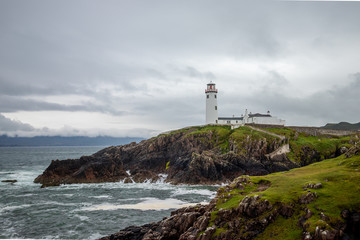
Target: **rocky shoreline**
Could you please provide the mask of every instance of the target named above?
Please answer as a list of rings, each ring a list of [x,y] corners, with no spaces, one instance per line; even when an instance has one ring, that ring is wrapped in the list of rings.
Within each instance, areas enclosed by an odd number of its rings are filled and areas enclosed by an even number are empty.
[[[259,132],[256,138],[249,135],[237,142],[237,139],[228,139],[229,136],[223,136],[222,128],[213,127],[206,131],[201,130],[197,127],[193,127],[162,135],[155,138],[121,146],[108,147],[90,156],[84,156],[79,159],[53,160],[50,165],[34,182],[41,183],[43,187],[56,186],[61,184],[111,182],[119,181],[130,182],[156,182],[159,178],[159,174],[167,174],[166,182],[174,184],[217,184],[231,181],[237,176],[246,174],[251,175],[261,175],[286,170],[300,166],[289,160],[285,153],[271,154],[286,143],[286,139]],[[225,130],[230,132],[230,128]],[[256,131],[251,129],[252,133]]]
[[[290,239],[360,239],[360,217],[360,190],[356,182],[360,181],[357,167],[360,166],[359,147],[359,136],[355,134],[347,137],[310,135],[290,129],[259,130],[252,126],[234,130],[227,126],[206,126],[204,127],[191,127],[168,133],[142,142],[106,148],[90,156],[84,156],[79,159],[58,160],[52,161],[49,167],[39,176],[34,181],[45,187],[63,184],[107,182],[111,181],[136,182],[156,182],[163,173],[167,175],[165,181],[174,184],[214,184],[230,182],[227,186],[218,189],[216,197],[207,205],[198,205],[173,211],[170,217],[166,217],[161,221],[140,226],[131,226],[100,240],[170,239],[198,239],[202,240],[213,239],[280,239],[284,237]],[[327,198],[336,199],[329,203]],[[282,171],[280,174],[270,174]]]
[[[306,222],[315,214],[306,206],[315,201],[318,197],[316,191],[305,191],[309,188],[316,189],[321,188],[321,184],[304,186],[304,194],[299,197],[296,202],[288,203],[281,202],[271,203],[267,199],[263,199],[260,195],[246,196],[233,208],[229,209],[217,209],[217,204],[221,201],[226,200],[226,196],[236,189],[245,189],[245,186],[252,186],[256,185],[257,191],[263,191],[269,187],[269,183],[264,182],[255,185],[248,177],[241,177],[236,179],[229,185],[218,190],[217,195],[208,205],[199,205],[179,209],[172,212],[170,217],[165,217],[162,221],[146,224],[142,226],[130,226],[114,234],[98,239],[101,240],[151,240],[157,239],[168,240],[174,239],[185,240],[208,240],[212,239],[219,240],[229,240],[238,239],[247,240],[252,239],[259,235],[270,225],[280,218],[287,219],[295,217],[298,225],[303,230],[298,239],[327,239],[331,240],[342,239],[358,239],[360,236],[360,212],[352,211],[345,208],[341,213],[341,217],[343,221],[332,224],[329,217],[324,213],[319,214],[323,224],[331,223],[332,227],[325,229],[317,226],[314,233],[308,232],[308,226]],[[272,239],[278,239],[275,232]]]

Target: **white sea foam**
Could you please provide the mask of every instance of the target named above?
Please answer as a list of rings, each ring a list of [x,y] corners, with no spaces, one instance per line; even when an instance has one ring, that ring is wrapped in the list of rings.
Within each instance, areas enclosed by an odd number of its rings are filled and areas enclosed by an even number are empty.
[[[89,197],[99,199],[108,199],[112,197],[108,195],[100,195],[98,196],[87,196]]]
[[[33,205],[31,204],[21,204],[23,205],[9,206],[3,207],[0,209],[0,213],[6,211],[11,211],[19,209],[31,207]]]
[[[192,189],[182,188],[178,188],[173,192],[171,196],[175,196],[191,194],[205,195],[211,197],[215,197],[216,193],[215,191],[211,191],[206,189]]]
[[[76,215],[73,216],[77,217],[82,221],[90,220],[89,219],[89,217],[81,215],[76,214]]]
[[[113,204],[105,203],[88,207],[83,208],[82,210],[89,211],[109,210],[126,209],[147,210],[162,210],[175,209],[188,206],[195,205],[195,203],[190,203],[184,202],[180,200],[171,198],[165,199],[163,200],[155,198],[147,198],[147,200],[134,204]]]
[[[36,194],[32,194],[31,193],[27,194],[22,194],[21,196],[21,194],[14,196],[16,197],[20,197],[21,198],[26,197],[33,196]]]
[[[45,240],[49,240],[56,239],[60,239],[62,238],[58,235],[54,236],[48,235],[43,238],[40,239]],[[29,239],[18,239],[21,240],[31,240]],[[33,240],[35,240],[34,238]]]
[[[76,203],[68,203],[53,201],[42,201],[38,204],[45,205],[52,205],[67,206],[78,206],[78,204]]]
[[[62,194],[62,196],[71,197],[75,196],[73,195],[75,194]]]
[[[102,237],[104,236],[99,233],[94,233],[88,237],[88,240],[92,240],[101,238]]]
[[[158,177],[159,175],[159,180],[156,182],[158,183],[162,184],[160,183],[165,183],[166,178],[167,180],[168,175],[166,174],[159,174]]]
[[[49,191],[56,191],[66,189],[70,190],[85,189],[97,188],[106,189],[143,189],[166,190],[171,190],[181,188],[198,187],[202,187],[205,185],[187,185],[185,184],[175,185],[165,182],[168,175],[164,174],[159,174],[159,180],[153,184],[149,179],[142,183],[135,183],[134,181],[131,183],[124,183],[124,180],[117,182],[91,183],[73,184],[65,185],[61,185],[56,188],[49,188]],[[131,177],[130,178],[132,181]]]
[[[17,180],[16,185],[35,185],[35,183],[33,183],[33,180],[40,174],[36,171],[33,171],[22,170],[14,172],[8,174],[7,178],[15,179]]]

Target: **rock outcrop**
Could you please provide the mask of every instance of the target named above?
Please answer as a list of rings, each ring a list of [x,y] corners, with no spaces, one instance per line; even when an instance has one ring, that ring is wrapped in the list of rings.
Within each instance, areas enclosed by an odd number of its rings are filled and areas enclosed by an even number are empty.
[[[0,182],[8,183],[12,183],[12,184],[17,182],[17,180],[12,179],[10,180],[3,180]]]
[[[166,240],[176,239],[185,240],[231,240],[235,239],[244,240],[248,240],[253,239],[263,232],[266,228],[280,218],[287,219],[295,218],[298,227],[304,230],[295,239],[329,240],[346,239],[358,239],[359,235],[360,219],[360,213],[343,209],[340,217],[344,220],[332,223],[330,218],[321,211],[320,216],[322,226],[317,226],[314,232],[309,232],[309,226],[306,221],[315,214],[306,206],[316,200],[317,196],[316,192],[308,192],[300,197],[297,202],[290,203],[276,202],[272,204],[267,199],[263,199],[260,195],[244,196],[235,207],[227,209],[217,209],[217,204],[225,199],[228,194],[233,191],[244,185],[252,186],[256,186],[257,190],[265,191],[267,183],[262,183],[254,184],[247,178],[242,177],[237,179],[231,184],[218,190],[217,195],[208,205],[199,205],[179,209],[172,212],[170,217],[166,217],[161,221],[148,224],[138,227],[132,226],[124,229],[119,232],[106,237],[101,238],[100,240],[153,240],[157,239]],[[272,239],[278,239],[275,232]]]
[[[199,205],[183,208],[172,212],[171,216],[160,221],[139,227],[129,227],[115,234],[100,239],[102,240],[129,240],[133,239],[160,240],[178,239],[183,240],[228,240],[237,239],[241,240],[260,239],[286,239],[321,240],[360,239],[360,206],[359,187],[360,173],[357,169],[360,165],[360,152],[351,148],[343,156],[282,173],[270,174],[266,176],[241,176],[237,178],[230,184],[219,188],[215,197],[208,205]],[[359,143],[355,143],[355,148]]]
[[[133,143],[121,146],[108,147],[90,156],[84,156],[79,159],[59,160],[52,161],[49,167],[39,176],[35,179],[35,183],[41,183],[44,187],[75,183],[90,183],[111,181],[138,182],[150,181],[155,183],[159,178],[159,174],[168,174],[166,181],[175,184],[183,183],[188,184],[214,184],[232,181],[237,176],[246,174],[251,175],[261,175],[290,169],[299,166],[287,158],[285,153],[277,154],[270,154],[285,144],[286,139],[274,137],[265,133],[250,134],[237,137],[231,135],[234,131],[228,127],[220,126],[211,126],[209,127],[194,127],[183,129],[138,143]],[[255,130],[248,130],[255,133]]]

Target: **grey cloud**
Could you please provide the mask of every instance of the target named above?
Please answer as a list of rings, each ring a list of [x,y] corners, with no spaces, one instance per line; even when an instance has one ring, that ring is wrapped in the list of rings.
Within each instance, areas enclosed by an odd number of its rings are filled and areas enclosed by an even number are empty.
[[[293,124],[301,124],[301,122],[311,120],[315,124],[322,125],[331,122],[349,121],[350,122],[358,122],[360,118],[360,113],[358,109],[360,105],[360,100],[359,96],[360,88],[360,73],[357,73],[350,75],[351,82],[347,85],[343,86],[324,86],[324,89],[313,94],[307,97],[298,98],[288,96],[282,91],[267,91],[264,89],[256,93],[254,98],[243,100],[249,102],[252,107],[256,109],[263,108],[265,106],[279,114],[284,118],[289,117],[288,121]]]
[[[120,111],[115,109],[110,106],[102,105],[96,105],[92,103],[86,102],[80,105],[67,105],[47,102],[23,98],[14,97],[0,96],[0,112],[6,112],[29,111],[67,111],[74,112],[79,111],[92,112],[96,112],[109,113],[115,115],[122,115],[126,112]]]
[[[27,131],[27,132],[36,130],[35,129],[35,128],[28,124],[25,124],[19,121],[12,120],[8,118],[7,119],[4,115],[0,114],[0,131],[5,132],[23,131]]]
[[[204,105],[202,88],[198,96],[172,96],[163,99],[164,93],[177,87],[177,83],[181,83],[185,91],[192,91],[185,86],[188,81],[205,84],[211,80],[221,81],[223,88],[220,92],[230,92],[237,78],[238,69],[230,69],[225,64],[228,59],[232,68],[243,67],[244,76],[260,74],[243,83],[255,93],[241,94],[237,92],[219,99],[219,108],[223,115],[242,113],[245,107],[261,112],[267,110],[297,119],[304,117],[302,122],[343,120],[359,118],[356,108],[358,104],[359,74],[352,75],[352,83],[344,87],[330,87],[337,83],[328,79],[324,88],[308,98],[295,98],[285,94],[293,79],[287,79],[281,69],[288,64],[296,71],[315,72],[326,61],[344,59],[338,66],[339,72],[345,74],[358,68],[358,56],[360,33],[358,24],[360,3],[294,2],[275,1],[267,2],[229,0],[227,4],[211,0],[170,2],[158,0],[150,1],[83,1],[61,2],[41,0],[27,1],[15,1],[5,0],[0,2],[0,112],[33,111],[76,111],[97,112],[115,115],[136,115],[140,118],[144,114],[165,122],[187,125],[189,121],[203,123]],[[93,100],[69,105],[36,100],[46,96],[66,97],[72,94]],[[318,74],[314,78],[331,79],[331,71]],[[263,62],[274,63],[274,69],[260,68]],[[304,85],[303,90],[313,90],[311,84]],[[262,69],[248,71],[247,64],[251,67]],[[310,59],[317,63],[312,66],[307,65]],[[236,84],[238,89],[246,89],[240,84]]]
[[[274,70],[269,70],[264,78],[263,80],[262,78],[262,91],[267,93],[271,92],[272,93],[276,93],[284,90],[285,87],[289,85],[289,81],[281,74],[278,71]]]
[[[147,137],[152,136],[158,132],[158,130],[149,129],[141,128],[129,129],[122,132],[116,129],[106,129],[108,130],[94,128],[86,130],[80,130],[67,126],[65,126],[59,129],[39,128],[35,128],[29,124],[23,123],[19,121],[10,119],[1,114],[0,115],[0,134],[4,134],[8,136],[24,136],[28,137],[39,136],[93,136],[91,137],[107,135],[105,136],[124,137],[128,137],[135,136],[133,137],[143,136]]]
[[[211,72],[210,71],[202,72],[192,66],[185,66],[187,67],[179,68],[174,68],[175,72],[179,73],[185,76],[197,79],[200,81],[204,80],[214,80],[216,79],[215,75]]]
[[[154,78],[158,79],[162,79],[162,80],[166,79],[166,78],[165,74],[155,69],[150,68],[146,70],[146,75],[147,75]]]
[[[22,96],[45,95],[52,95],[71,94],[75,94],[80,92],[71,85],[66,82],[62,83],[61,82],[53,84],[39,83],[35,82],[35,83],[30,80],[26,81],[17,81],[14,79],[6,79],[0,76],[0,86],[1,84],[0,93],[1,95],[16,96]]]
[[[269,77],[268,78],[268,82],[273,85],[280,86],[287,85],[289,82],[284,76],[277,71],[275,70],[269,70],[268,73]]]
[[[243,34],[237,39],[233,43],[229,53],[233,55],[238,58],[269,58],[273,59],[283,55],[286,50],[285,44],[280,42],[275,36],[268,32],[264,26],[263,28],[256,31],[250,31]]]

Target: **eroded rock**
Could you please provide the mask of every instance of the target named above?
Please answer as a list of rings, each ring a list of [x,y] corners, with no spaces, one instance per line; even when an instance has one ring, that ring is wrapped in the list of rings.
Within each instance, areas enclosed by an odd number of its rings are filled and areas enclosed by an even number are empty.
[[[106,148],[90,156],[84,156],[79,159],[58,160],[52,161],[50,165],[34,182],[43,184],[43,186],[57,186],[61,184],[123,181],[127,183],[132,182],[155,182],[159,180],[159,174],[167,174],[166,181],[175,184],[183,183],[188,184],[218,184],[231,181],[238,176],[246,174],[253,175],[262,175],[277,171],[288,170],[298,166],[286,158],[281,160],[268,159],[265,155],[281,147],[282,139],[276,139],[269,143],[266,138],[260,139],[252,139],[249,135],[243,143],[243,149],[236,149],[233,143],[229,144],[229,149],[225,152],[215,145],[219,137],[212,131],[196,134],[190,134],[198,128],[191,128],[167,135],[163,135],[137,143],[131,143],[126,145]]]
[[[10,180],[3,180],[0,182],[9,183],[15,183],[18,181],[13,179],[12,179]]]

